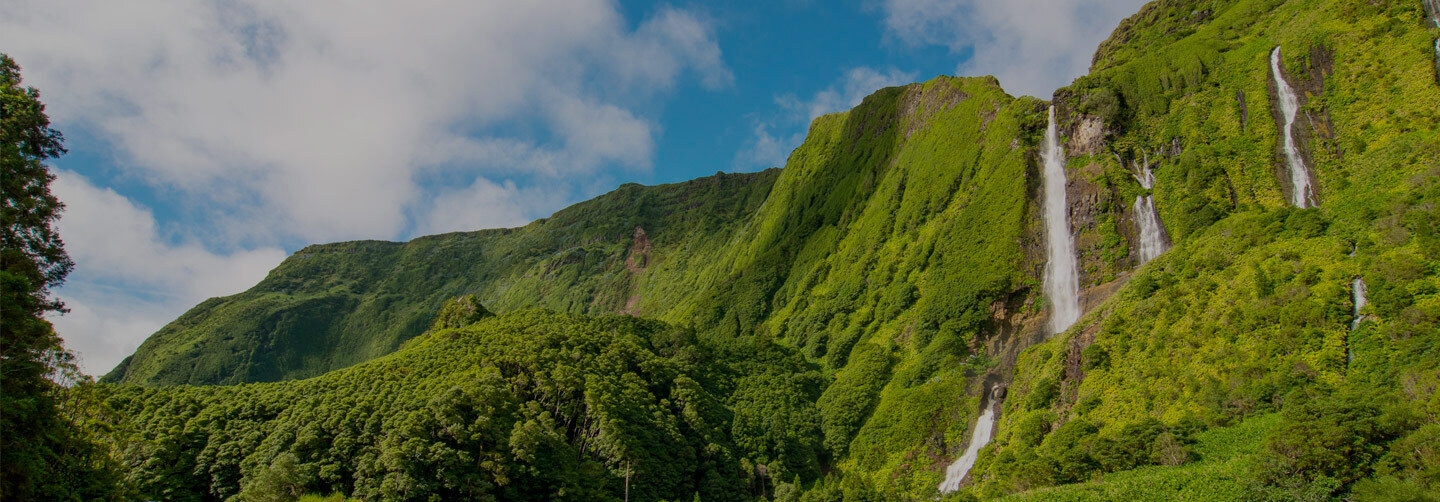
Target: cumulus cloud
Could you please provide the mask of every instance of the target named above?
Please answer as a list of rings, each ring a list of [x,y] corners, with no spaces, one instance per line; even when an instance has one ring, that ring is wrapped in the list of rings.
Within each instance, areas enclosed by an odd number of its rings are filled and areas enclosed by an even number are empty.
[[[803,141],[806,132],[802,130],[777,136],[772,130],[776,127],[768,122],[756,121],[753,125],[752,137],[743,149],[739,151],[735,160],[736,166],[742,168],[758,167],[763,168],[784,166],[790,153]],[[797,129],[792,125],[787,125],[786,129]]]
[[[802,100],[793,95],[782,95],[776,99],[777,104],[795,112],[807,122],[825,114],[847,110],[859,104],[866,96],[882,88],[910,83],[915,80],[915,74],[911,72],[903,72],[893,68],[883,71],[865,67],[850,69],[835,83],[817,93],[807,100]]]
[[[521,226],[535,219],[543,211],[562,203],[556,191],[543,186],[520,188],[512,181],[495,183],[480,177],[467,188],[442,193],[435,198],[428,211],[419,221],[417,233],[424,235],[489,228],[504,228]]]
[[[108,371],[149,335],[190,307],[207,298],[237,293],[253,285],[287,256],[282,249],[269,247],[228,253],[215,253],[194,242],[171,243],[164,237],[151,212],[112,190],[97,188],[81,175],[61,170],[51,189],[67,206],[57,226],[68,252],[78,265],[58,294],[71,310],[69,314],[50,317],[69,347],[79,353],[82,369],[95,375]]]
[[[784,165],[791,151],[803,141],[808,126],[813,119],[822,115],[847,110],[857,105],[868,95],[881,88],[906,84],[915,81],[915,74],[891,68],[883,71],[867,67],[859,67],[847,70],[840,79],[809,97],[803,99],[793,94],[784,94],[776,97],[775,102],[783,112],[781,116],[773,120],[756,120],[753,124],[752,137],[737,154],[734,164],[739,168],[765,168]]]
[[[694,75],[706,88],[719,89],[734,83],[706,19],[681,9],[661,8],[637,26],[629,27],[613,2],[545,0],[522,2],[388,2],[377,0],[337,4],[262,0],[219,2],[21,0],[0,5],[0,44],[24,66],[27,82],[45,90],[52,115],[63,127],[77,126],[110,143],[122,154],[125,168],[154,185],[203,196],[212,206],[201,209],[271,224],[236,226],[309,241],[397,236],[409,225],[402,208],[426,197],[413,178],[432,165],[456,166],[477,150],[456,145],[507,145],[511,151],[529,151],[540,162],[502,167],[554,177],[590,172],[604,165],[645,171],[651,167],[656,127],[630,107],[672,87],[681,76]]]
[[[961,75],[996,75],[1008,92],[1049,99],[1055,89],[1066,85],[1087,71],[1094,51],[1122,20],[1137,11],[1147,1],[1143,0],[884,0],[885,25],[889,34],[905,43],[942,45],[956,52],[973,51],[972,55],[958,66],[956,72]]]

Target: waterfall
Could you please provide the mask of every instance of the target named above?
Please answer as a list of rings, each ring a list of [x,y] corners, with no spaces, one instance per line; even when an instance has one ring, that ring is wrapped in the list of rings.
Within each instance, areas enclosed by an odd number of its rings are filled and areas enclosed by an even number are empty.
[[[1058,333],[1070,327],[1079,317],[1077,262],[1069,226],[1064,152],[1060,145],[1054,105],[1048,110],[1049,120],[1042,154],[1043,162],[1044,216],[1048,249],[1045,277],[1046,294],[1052,304],[1051,321],[1052,333]],[[982,401],[982,411],[975,426],[969,443],[962,455],[946,468],[946,477],[938,487],[942,494],[956,491],[976,462],[980,450],[990,442],[995,423],[995,411],[1001,398],[997,384]]]
[[[978,419],[968,446],[961,456],[946,468],[946,476],[938,488],[942,494],[956,491],[977,460],[979,451],[991,440],[995,419],[994,409],[998,407],[1000,395],[996,384],[982,401],[982,413]],[[994,399],[994,403],[989,402]]]
[[[1313,190],[1310,184],[1309,172],[1295,142],[1293,128],[1299,106],[1297,95],[1285,80],[1281,72],[1281,49],[1277,46],[1271,53],[1271,67],[1277,90],[1277,96],[1284,120],[1282,144],[1293,188],[1290,201],[1295,207],[1304,208],[1313,206]]]
[[[1424,0],[1424,5],[1430,13],[1432,27],[1436,28],[1440,28],[1440,0]],[[1436,61],[1435,62],[1437,78],[1440,78],[1440,38],[1436,38],[1434,45]]]
[[[1136,197],[1133,208],[1134,217],[1139,227],[1139,261],[1142,265],[1155,258],[1165,251],[1165,243],[1163,235],[1163,224],[1159,217],[1151,193]],[[1134,176],[1144,189],[1149,190],[1154,189],[1155,179],[1148,160],[1148,153],[1144,153],[1144,162],[1137,165]]]
[[[1353,309],[1353,318],[1351,326],[1352,330],[1357,329],[1363,318],[1360,312],[1363,307],[1367,304],[1366,293],[1367,295],[1367,286],[1363,279],[1356,277],[1352,283],[1352,293],[1354,306]]]
[[[1051,333],[1062,332],[1075,322],[1081,314],[1078,299],[1078,284],[1077,261],[1069,228],[1066,192],[1065,154],[1060,144],[1053,104],[1049,109],[1049,121],[1042,155],[1044,163],[1044,214],[1048,252],[1045,274],[1046,293],[1052,305],[1051,320]]]

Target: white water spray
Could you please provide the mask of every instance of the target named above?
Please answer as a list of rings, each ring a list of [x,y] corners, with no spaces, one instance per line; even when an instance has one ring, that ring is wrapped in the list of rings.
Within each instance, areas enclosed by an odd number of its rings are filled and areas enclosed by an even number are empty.
[[[1155,207],[1153,195],[1147,194],[1137,197],[1133,205],[1133,214],[1138,224],[1140,237],[1138,249],[1140,264],[1144,264],[1158,256],[1166,250],[1163,234],[1163,224]],[[1136,172],[1134,176],[1144,189],[1150,190],[1154,189],[1155,179],[1148,160],[1148,153],[1144,153],[1144,162],[1136,164]]]
[[[978,419],[971,437],[970,442],[963,454],[946,469],[946,476],[938,488],[941,493],[950,493],[959,489],[961,483],[973,467],[977,459],[979,451],[990,442],[995,421],[994,409],[998,407],[998,384],[987,394],[987,398],[982,400],[982,413]]]
[[[1059,333],[1071,326],[1081,315],[1078,299],[1078,284],[1077,261],[1069,227],[1066,188],[1065,155],[1060,143],[1053,104],[1049,109],[1049,122],[1042,154],[1044,165],[1043,177],[1045,206],[1044,211],[1048,252],[1045,276],[1046,293],[1052,305],[1051,318],[1051,333]]]
[[[1367,286],[1363,279],[1356,277],[1352,283],[1352,293],[1354,306],[1353,311],[1353,318],[1351,326],[1352,330],[1357,329],[1363,318],[1361,314],[1361,310],[1367,303]]]
[[[1309,172],[1295,142],[1293,128],[1298,109],[1298,97],[1283,77],[1280,64],[1281,60],[1280,48],[1277,46],[1271,53],[1271,67],[1277,90],[1277,95],[1284,121],[1282,143],[1293,190],[1290,197],[1292,205],[1301,208],[1314,206],[1313,190],[1310,184]]]

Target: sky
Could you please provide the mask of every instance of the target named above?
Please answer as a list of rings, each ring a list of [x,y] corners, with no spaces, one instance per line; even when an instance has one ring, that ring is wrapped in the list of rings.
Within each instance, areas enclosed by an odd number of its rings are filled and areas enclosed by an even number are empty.
[[[783,165],[814,117],[850,108],[876,89],[949,75],[996,75],[1009,93],[1044,98],[1085,72],[1096,45],[1145,2],[1137,0],[778,0],[774,2],[677,2],[593,0],[350,2],[127,0],[8,0],[0,4],[0,49],[20,64],[25,84],[39,89],[54,127],[64,133],[69,154],[50,162],[58,177],[51,189],[67,206],[57,226],[77,267],[57,293],[71,312],[50,318],[86,373],[104,375],[152,333],[204,299],[238,293],[254,285],[289,254],[309,244],[359,239],[403,240],[435,233],[518,226],[629,182],[656,184]]]

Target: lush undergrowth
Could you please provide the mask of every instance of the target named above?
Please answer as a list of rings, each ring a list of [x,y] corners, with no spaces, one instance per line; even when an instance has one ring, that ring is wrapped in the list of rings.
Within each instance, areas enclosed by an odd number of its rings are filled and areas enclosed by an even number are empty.
[[[1252,500],[1243,481],[1248,470],[1279,420],[1277,413],[1256,416],[1236,425],[1208,430],[1195,435],[1191,453],[1197,460],[1180,466],[1151,466],[1107,474],[1097,481],[1037,489],[996,499],[1007,502],[1036,501],[1074,502],[1085,501],[1142,500],[1152,501],[1181,500],[1231,501],[1240,502]]]

